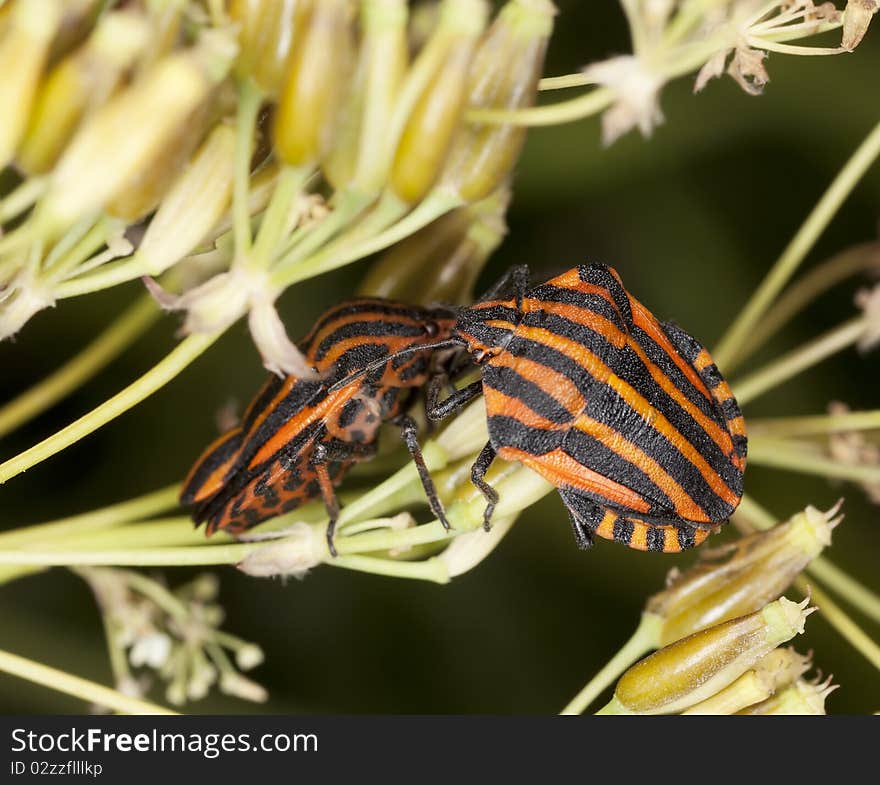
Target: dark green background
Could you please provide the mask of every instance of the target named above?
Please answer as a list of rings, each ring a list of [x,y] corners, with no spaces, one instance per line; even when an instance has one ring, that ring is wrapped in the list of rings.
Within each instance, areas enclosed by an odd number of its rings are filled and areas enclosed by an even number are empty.
[[[748,97],[726,76],[695,97],[690,76],[667,87],[661,100],[666,121],[648,141],[632,133],[608,149],[601,149],[598,119],[533,131],[517,174],[508,236],[480,283],[490,281],[512,263],[529,263],[539,279],[588,260],[614,264],[630,290],[662,318],[674,319],[710,346],[714,344],[847,157],[880,118],[876,84],[880,75],[880,29],[854,54],[828,58],[769,57],[770,82],[762,98]],[[268,661],[253,674],[273,695],[265,707],[216,696],[188,707],[202,712],[555,712],[613,654],[633,629],[646,596],[661,588],[666,570],[695,558],[642,554],[602,541],[587,554],[576,550],[562,505],[553,495],[527,512],[495,553],[476,570],[444,587],[321,568],[302,581],[260,581],[223,569],[221,599],[228,612],[227,629],[263,645]],[[186,373],[141,406],[83,441],[0,488],[0,526],[7,528],[46,520],[145,493],[179,479],[214,433],[214,411],[232,398],[247,402],[264,375],[244,327],[239,325]],[[110,678],[100,624],[91,595],[79,580],[60,569],[0,587],[0,647],[102,682]],[[0,345],[0,399],[8,399],[59,366],[139,293],[134,283],[104,295],[66,302],[30,323],[15,342]],[[782,516],[811,503],[826,508],[845,492],[847,520],[835,535],[834,560],[876,589],[880,555],[877,508],[867,504],[860,489],[753,467],[747,474],[747,492]],[[848,351],[765,396],[745,411],[748,416],[821,412],[829,399],[842,399],[855,408],[878,407],[877,356]],[[45,415],[0,443],[0,458],[10,457],[93,407],[151,366],[173,345],[176,320],[171,316],[99,376]],[[546,71],[552,75],[627,50],[626,30],[615,2],[563,2]],[[880,678],[817,614],[797,644],[842,685],[828,703],[831,712],[872,712],[880,709]],[[808,266],[845,246],[875,238],[880,196],[880,168],[874,167],[810,255]],[[352,291],[366,267],[361,263],[294,289],[281,302],[291,335],[300,335],[323,308]],[[850,317],[854,282],[827,296],[778,338],[758,363]],[[0,712],[82,711],[81,702],[0,675]],[[876,640],[880,629],[854,614]],[[191,574],[182,570],[168,573],[174,584]]]

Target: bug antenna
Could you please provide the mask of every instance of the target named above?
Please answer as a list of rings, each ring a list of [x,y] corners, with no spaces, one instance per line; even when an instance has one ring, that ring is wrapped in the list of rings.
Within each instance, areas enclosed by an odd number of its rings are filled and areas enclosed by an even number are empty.
[[[345,377],[331,386],[327,392],[332,393],[340,389],[375,370],[400,357],[423,351],[443,349],[464,345],[463,341],[458,338],[449,338],[433,343],[415,344],[374,361],[355,372]]]

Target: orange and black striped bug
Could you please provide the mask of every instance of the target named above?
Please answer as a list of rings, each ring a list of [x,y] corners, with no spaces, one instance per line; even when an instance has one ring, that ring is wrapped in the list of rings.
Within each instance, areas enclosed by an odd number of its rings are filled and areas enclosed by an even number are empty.
[[[195,506],[193,517],[197,523],[205,522],[208,536],[220,529],[238,535],[263,521],[293,509],[314,498],[323,497],[330,518],[327,531],[328,547],[334,556],[333,538],[339,509],[334,490],[351,464],[374,456],[381,424],[391,421],[400,427],[401,435],[414,460],[433,511],[445,524],[445,517],[422,457],[414,421],[402,412],[409,391],[425,384],[430,375],[433,344],[449,337],[454,320],[453,312],[442,308],[423,308],[375,298],[364,298],[342,303],[323,314],[301,344],[306,358],[321,377],[316,381],[271,376],[246,410],[240,425],[227,431],[202,453],[184,483],[180,502]],[[358,373],[369,366],[369,373]]]
[[[480,303],[460,311],[447,346],[462,345],[482,370],[481,378],[439,402],[442,376],[430,385],[428,417],[440,420],[482,392],[486,401],[489,440],[472,468],[472,480],[488,500],[484,521],[487,527],[499,496],[483,478],[495,457],[524,463],[557,487],[569,513],[578,545],[586,549],[596,534],[640,550],[675,552],[698,545],[737,508],[742,495],[747,446],[744,420],[736,401],[708,352],[678,325],[659,321],[625,289],[616,271],[603,265],[580,266],[527,291],[528,269],[515,267]],[[516,296],[500,300],[500,293],[512,283]]]

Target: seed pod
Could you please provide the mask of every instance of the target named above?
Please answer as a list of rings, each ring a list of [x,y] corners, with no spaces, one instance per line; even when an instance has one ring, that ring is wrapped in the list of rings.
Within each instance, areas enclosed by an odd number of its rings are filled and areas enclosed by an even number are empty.
[[[62,16],[57,30],[51,44],[48,57],[48,64],[54,65],[84,42],[90,35],[97,19],[104,8],[105,4],[103,0],[65,0],[62,4]]]
[[[235,132],[230,126],[219,124],[202,145],[192,162],[174,183],[148,227],[137,253],[148,274],[156,276],[182,258],[192,252],[220,219],[228,207],[232,191]]]
[[[212,89],[189,115],[169,137],[163,146],[155,152],[149,165],[143,167],[107,205],[105,209],[111,215],[122,219],[128,223],[136,223],[155,209],[206,134],[207,130],[216,122],[218,113]]]
[[[395,245],[374,264],[358,289],[361,294],[424,304],[439,302],[464,303],[472,301],[474,284],[488,258],[502,240],[506,230],[504,216],[509,199],[509,189],[503,188],[483,201],[450,212]]]
[[[143,78],[121,92],[87,120],[71,142],[55,169],[38,217],[49,232],[62,230],[79,219],[102,208],[147,168],[152,166],[174,136],[190,119],[193,112],[228,71],[235,46],[222,32],[204,33],[197,47],[170,55],[159,62]]]
[[[280,94],[275,120],[273,138],[276,152],[285,164],[296,167],[318,163],[327,150],[337,118],[342,90],[353,59],[353,45],[352,18],[349,0],[322,0],[314,6],[291,53],[289,72]]]
[[[510,0],[498,16],[485,37],[475,57],[469,89],[468,107],[513,110],[534,104],[555,13],[554,5],[548,0]],[[482,125],[465,123],[455,139],[444,173],[443,181],[458,191],[467,202],[483,198],[504,181],[517,161],[525,139],[526,127],[508,124]]]
[[[155,0],[146,4],[150,34],[146,50],[138,62],[137,73],[138,78],[145,74],[159,61],[172,52],[180,41],[186,0]]]
[[[766,531],[744,537],[732,546],[713,552],[682,574],[674,578],[666,589],[650,598],[645,611],[663,619],[658,645],[665,645],[711,625],[753,612],[782,593],[803,570],[831,541],[831,533],[841,520],[837,506],[824,513],[810,506],[786,522]]]
[[[88,42],[64,59],[49,72],[38,92],[28,127],[16,157],[19,167],[27,174],[41,174],[52,168],[85,114],[104,103],[118,84],[124,72],[138,55],[147,40],[149,29],[142,16],[130,12],[113,12],[102,18]]]
[[[774,650],[756,664],[755,668],[746,672],[731,684],[711,697],[687,709],[683,714],[722,715],[734,714],[754,704],[760,703],[793,683],[810,668],[810,658],[797,654],[791,646]]]
[[[306,22],[312,0],[232,0],[229,12],[231,19],[239,25],[239,53],[234,69],[235,76],[240,79],[251,78],[266,98],[273,98],[280,90],[287,71],[294,38],[300,34],[301,26]]]
[[[25,130],[51,43],[61,20],[61,5],[59,0],[32,0],[18,3],[12,7],[6,29],[0,42],[0,81],[0,170],[9,163]]]
[[[487,9],[483,0],[444,0],[437,28],[412,68],[407,83],[401,93],[399,104],[405,107],[411,101],[411,109],[406,112],[399,135],[396,128],[392,129],[392,138],[397,140],[390,177],[390,185],[393,192],[408,205],[418,203],[437,181],[462,120],[467,96],[468,78],[479,38],[485,25]]]
[[[780,644],[803,632],[805,617],[816,609],[807,607],[807,599],[799,605],[783,597],[755,613],[725,622],[701,631],[663,648],[632,666],[619,680],[612,701],[602,713],[670,714],[680,712],[705,700],[728,686]]]
[[[408,10],[405,0],[364,0],[362,7],[362,25],[364,32],[361,48],[361,55],[364,61],[364,98],[356,158],[355,187],[367,193],[379,192],[387,177],[387,166],[376,152],[384,143],[388,135],[394,107],[408,66],[407,27]]]

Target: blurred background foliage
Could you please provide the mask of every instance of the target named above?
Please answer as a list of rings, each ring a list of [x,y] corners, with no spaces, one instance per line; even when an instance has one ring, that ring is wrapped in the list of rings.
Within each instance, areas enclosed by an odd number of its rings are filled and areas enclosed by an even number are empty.
[[[507,237],[479,282],[482,289],[511,264],[528,263],[537,281],[582,262],[601,261],[616,266],[628,288],[661,318],[675,320],[712,347],[838,170],[880,116],[874,93],[880,68],[880,31],[872,29],[856,53],[827,58],[769,56],[770,82],[763,97],[751,98],[725,77],[694,97],[691,77],[676,81],[662,93],[665,122],[648,141],[631,133],[608,149],[600,147],[598,119],[532,131],[516,176]],[[659,589],[669,568],[689,564],[696,556],[644,554],[601,540],[587,553],[576,550],[562,503],[552,494],[526,512],[493,555],[472,572],[442,587],[321,567],[301,581],[260,581],[224,568],[220,598],[229,615],[224,628],[262,645],[268,658],[252,675],[270,689],[270,702],[258,706],[216,694],[186,708],[195,712],[545,713],[558,711],[633,630],[646,597]],[[0,489],[0,525],[4,529],[64,516],[150,491],[179,479],[216,432],[216,412],[231,401],[245,406],[265,375],[245,327],[240,324],[184,374],[136,409]],[[61,569],[18,580],[0,589],[0,647],[98,681],[111,682],[101,623],[87,585]],[[59,366],[141,293],[139,282],[64,303],[34,319],[14,342],[0,343],[0,400],[9,399]],[[858,489],[760,467],[747,472],[746,491],[782,518],[810,503],[825,509],[845,494],[846,522],[836,531],[830,557],[875,589],[880,561],[878,511]],[[833,398],[860,410],[880,405],[878,357],[849,350],[749,405],[746,416],[820,413]],[[2,457],[10,457],[94,407],[160,359],[174,342],[178,319],[170,315],[105,371],[47,413],[0,443]],[[545,73],[569,73],[587,62],[630,50],[618,3],[557,0],[560,11]],[[815,649],[815,664],[842,685],[828,702],[829,713],[865,713],[880,710],[880,680],[873,668],[823,621],[821,613],[811,618],[799,650]],[[804,269],[851,244],[877,238],[880,171],[875,165],[825,233]],[[353,292],[369,263],[362,262],[292,288],[279,305],[291,335],[303,335],[320,311]],[[853,312],[851,282],[823,298],[773,340],[746,370],[844,320]],[[0,710],[10,713],[82,712],[80,701],[0,675]],[[167,572],[172,585],[191,577],[186,569]],[[371,478],[351,476],[348,489]],[[877,629],[853,613],[876,638]]]

